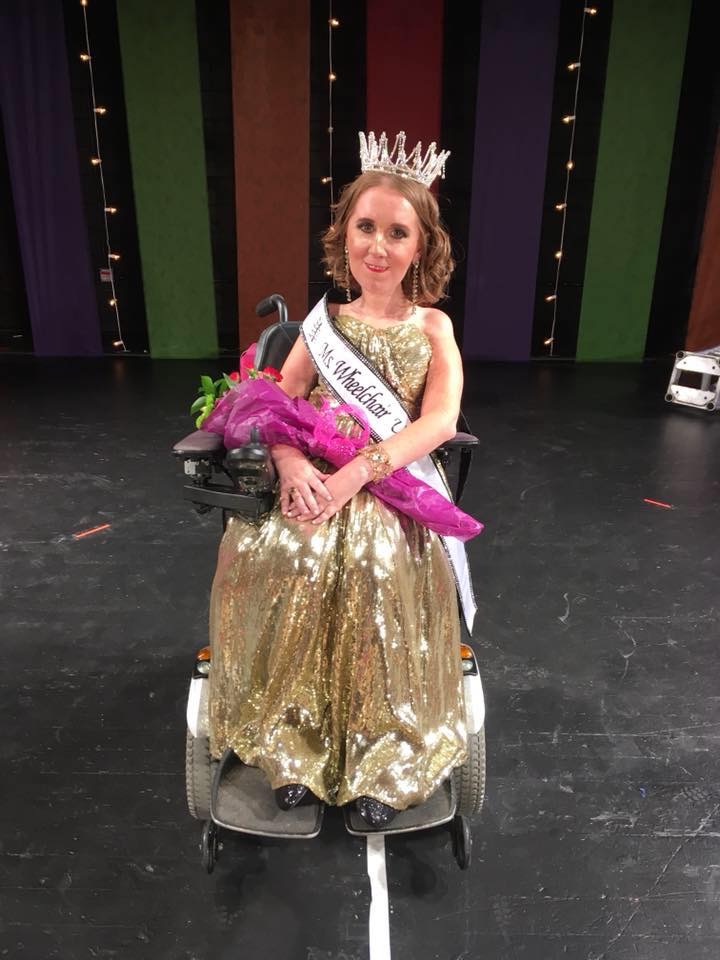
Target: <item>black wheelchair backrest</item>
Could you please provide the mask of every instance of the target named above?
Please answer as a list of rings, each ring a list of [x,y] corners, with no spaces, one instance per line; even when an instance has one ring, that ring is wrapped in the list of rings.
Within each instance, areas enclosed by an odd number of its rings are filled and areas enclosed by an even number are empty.
[[[280,370],[299,334],[301,322],[277,322],[264,330],[258,338],[254,362],[254,366],[260,370],[267,366]]]

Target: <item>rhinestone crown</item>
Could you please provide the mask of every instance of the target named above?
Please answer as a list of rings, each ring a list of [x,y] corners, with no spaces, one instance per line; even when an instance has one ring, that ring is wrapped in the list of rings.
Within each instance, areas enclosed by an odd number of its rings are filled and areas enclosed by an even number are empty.
[[[432,141],[423,157],[422,150],[422,143],[418,142],[408,155],[405,151],[406,133],[402,131],[397,134],[392,151],[388,151],[388,139],[385,131],[377,139],[373,131],[366,135],[359,131],[361,168],[362,172],[371,171],[380,171],[414,179],[429,188],[439,174],[443,179],[445,175],[445,162],[451,153],[447,149],[436,154],[436,143]]]

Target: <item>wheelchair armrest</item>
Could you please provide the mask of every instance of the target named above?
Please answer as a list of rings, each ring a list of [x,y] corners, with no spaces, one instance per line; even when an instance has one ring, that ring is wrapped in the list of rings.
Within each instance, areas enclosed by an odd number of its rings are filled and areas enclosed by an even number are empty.
[[[187,459],[208,457],[220,452],[223,447],[223,440],[219,435],[202,430],[196,430],[185,437],[173,446],[172,451],[173,455],[179,458]]]
[[[451,460],[459,461],[458,471],[454,494],[454,501],[457,506],[462,497],[469,474],[471,461],[474,453],[474,448],[480,444],[478,438],[470,433],[459,431],[451,438],[438,447],[435,452],[443,466],[447,467]]]
[[[471,434],[463,432],[457,432],[454,437],[444,442],[441,446],[443,448],[456,448],[476,446],[479,444],[479,439],[475,436]]]

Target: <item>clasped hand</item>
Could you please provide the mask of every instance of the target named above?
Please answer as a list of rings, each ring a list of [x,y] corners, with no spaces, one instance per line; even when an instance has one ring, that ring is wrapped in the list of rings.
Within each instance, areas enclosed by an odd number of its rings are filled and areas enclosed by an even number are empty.
[[[283,515],[299,522],[311,522],[317,525],[334,516],[371,478],[371,466],[361,457],[356,458],[332,474],[325,473],[311,463],[306,456],[293,447],[279,445],[274,447],[272,452],[280,483],[280,505]]]

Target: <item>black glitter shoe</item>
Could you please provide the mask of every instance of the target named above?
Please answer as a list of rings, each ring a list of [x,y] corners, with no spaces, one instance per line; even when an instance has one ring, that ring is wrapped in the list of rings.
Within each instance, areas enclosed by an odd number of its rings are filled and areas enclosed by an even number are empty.
[[[387,826],[395,817],[398,811],[391,807],[371,797],[366,796],[362,796],[356,800],[356,807],[363,820],[371,826],[378,828]]]
[[[275,799],[278,806],[281,810],[289,810],[295,807],[305,798],[308,793],[308,788],[301,784],[289,784],[280,787],[274,790]]]

